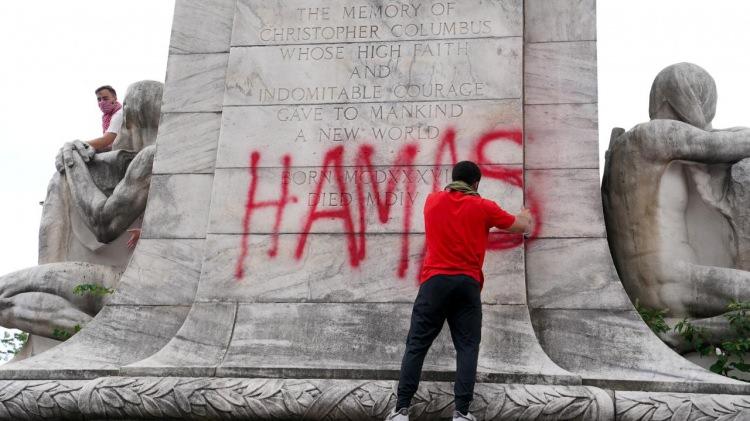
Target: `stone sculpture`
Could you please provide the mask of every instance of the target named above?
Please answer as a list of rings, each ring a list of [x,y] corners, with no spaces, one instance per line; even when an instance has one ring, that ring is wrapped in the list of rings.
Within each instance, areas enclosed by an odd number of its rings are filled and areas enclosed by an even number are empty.
[[[105,300],[102,296],[76,295],[73,291],[77,284],[96,284],[108,289],[116,285],[131,253],[125,245],[127,234],[123,235],[144,212],[151,176],[163,87],[160,82],[142,81],[130,86],[125,98],[125,110],[124,127],[113,146],[113,151],[96,154],[88,144],[78,141],[66,143],[61,149],[57,162],[58,173],[54,175],[49,185],[40,227],[39,266],[15,272],[0,278],[0,325],[9,328],[17,328],[33,334],[51,338],[59,338],[59,332],[71,333],[90,320],[101,308]]]
[[[646,307],[669,310],[669,317],[691,319],[698,326],[707,328],[719,342],[730,334],[723,314],[731,300],[750,300],[750,274],[747,259],[749,221],[747,217],[747,171],[750,161],[742,160],[750,155],[750,129],[713,130],[711,124],[716,108],[717,93],[714,81],[704,69],[689,63],[679,63],[666,68],[659,73],[652,86],[650,100],[650,122],[638,125],[629,131],[614,128],[606,160],[602,190],[609,242],[617,269],[628,294]],[[676,338],[666,338],[676,346]]]

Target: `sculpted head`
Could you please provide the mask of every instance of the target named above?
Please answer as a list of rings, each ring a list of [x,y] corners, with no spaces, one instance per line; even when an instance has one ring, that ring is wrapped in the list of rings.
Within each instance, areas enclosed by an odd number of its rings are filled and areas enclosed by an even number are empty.
[[[133,83],[129,86],[124,99],[124,121],[123,130],[115,142],[113,149],[124,149],[137,151],[155,143],[157,131],[160,119],[160,112],[162,100],[163,86],[161,82],[145,80]]]
[[[702,129],[709,129],[716,110],[717,92],[714,80],[706,70],[694,64],[682,62],[666,67],[656,77],[652,85],[650,96],[649,114],[651,119],[669,119],[681,121]]]

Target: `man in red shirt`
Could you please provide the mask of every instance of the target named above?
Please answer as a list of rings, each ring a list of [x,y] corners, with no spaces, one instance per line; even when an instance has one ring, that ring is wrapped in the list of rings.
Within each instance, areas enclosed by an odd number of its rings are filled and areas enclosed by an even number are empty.
[[[533,221],[530,212],[525,208],[515,216],[508,213],[494,202],[480,197],[477,190],[481,175],[479,167],[471,161],[461,161],[452,170],[452,182],[443,191],[430,194],[425,203],[424,212],[426,239],[426,253],[420,279],[421,285],[413,307],[411,323],[401,368],[396,409],[388,415],[387,421],[408,421],[408,408],[418,386],[424,358],[447,319],[456,352],[457,366],[454,390],[455,402],[454,420],[476,420],[468,411],[473,397],[481,332],[482,313],[480,293],[484,279],[482,269],[490,228],[494,227],[513,233],[524,233]]]

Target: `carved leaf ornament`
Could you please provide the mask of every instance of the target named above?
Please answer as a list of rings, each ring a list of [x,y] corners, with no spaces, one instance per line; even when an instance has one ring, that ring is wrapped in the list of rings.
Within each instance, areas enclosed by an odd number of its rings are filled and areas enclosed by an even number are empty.
[[[382,420],[395,403],[395,382],[332,380],[186,378],[136,378],[111,377],[87,381],[0,381],[0,419],[124,419],[260,419],[343,420]],[[493,420],[599,420],[600,404],[591,388],[571,386],[506,385],[477,384],[472,411],[480,419]],[[420,387],[413,401],[411,420],[429,420],[451,418],[454,398],[451,384],[427,382]]]
[[[741,421],[750,420],[750,397],[734,395],[707,395],[673,394],[664,393],[654,394],[643,392],[622,392],[617,394],[616,405],[617,420],[626,421],[640,420],[645,421]]]

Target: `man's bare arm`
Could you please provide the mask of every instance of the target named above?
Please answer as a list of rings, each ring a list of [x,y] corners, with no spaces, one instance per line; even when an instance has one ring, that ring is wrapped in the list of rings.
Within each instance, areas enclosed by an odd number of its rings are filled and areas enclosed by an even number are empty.
[[[528,230],[531,225],[533,218],[530,211],[524,207],[516,216],[514,223],[507,229],[508,232],[513,233],[523,233],[528,232]]]
[[[106,132],[103,136],[86,142],[91,146],[98,152],[100,152],[108,150],[116,139],[117,135],[116,133]]]

